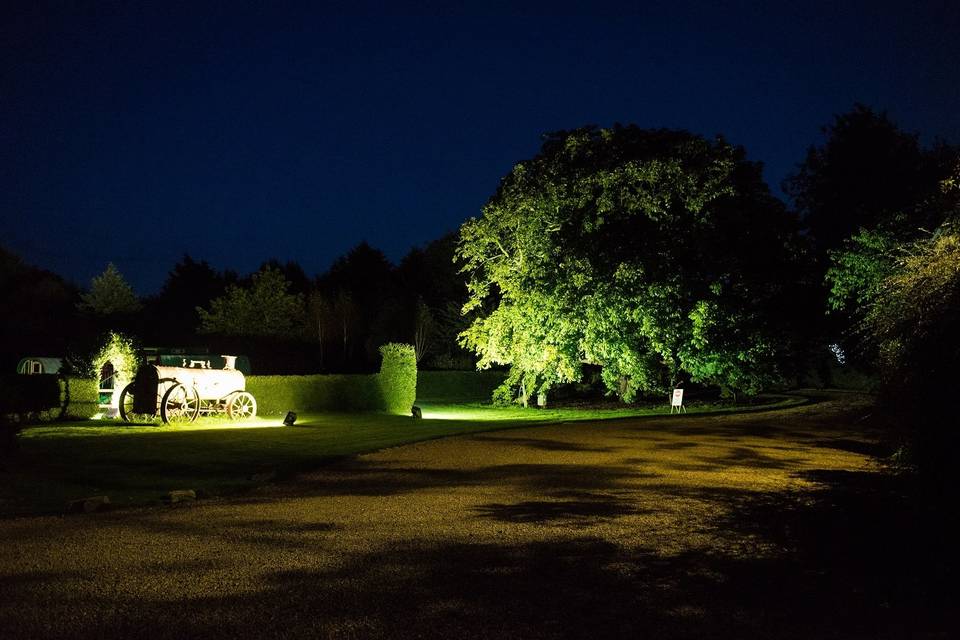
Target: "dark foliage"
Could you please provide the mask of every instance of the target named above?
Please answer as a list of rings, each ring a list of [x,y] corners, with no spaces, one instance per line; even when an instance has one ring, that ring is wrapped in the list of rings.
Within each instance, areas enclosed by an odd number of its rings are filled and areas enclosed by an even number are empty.
[[[936,193],[939,181],[947,175],[950,167],[944,165],[941,150],[926,152],[920,146],[917,135],[904,132],[882,112],[878,113],[859,103],[848,113],[836,116],[833,123],[822,128],[826,139],[823,145],[810,147],[805,159],[784,183],[784,189],[793,199],[810,230],[821,254],[838,247],[861,227],[869,228],[895,213],[904,211],[916,203]],[[918,226],[926,221],[916,219]]]
[[[207,306],[211,300],[223,295],[227,285],[236,281],[236,275],[230,272],[220,273],[203,260],[197,261],[187,254],[173,267],[159,293],[146,301],[141,324],[143,340],[149,344],[162,345],[181,345],[194,343],[199,320],[196,308]]]
[[[18,361],[25,356],[59,356],[66,351],[77,328],[82,333],[87,323],[79,317],[76,307],[79,291],[60,277],[48,271],[27,265],[20,257],[0,247],[0,300],[4,301],[3,312],[0,316],[0,371],[13,372]]]
[[[28,418],[49,410],[60,408],[60,388],[59,377],[55,374],[32,375],[10,374],[2,374],[0,378],[0,413],[7,415],[14,415],[20,418]]]

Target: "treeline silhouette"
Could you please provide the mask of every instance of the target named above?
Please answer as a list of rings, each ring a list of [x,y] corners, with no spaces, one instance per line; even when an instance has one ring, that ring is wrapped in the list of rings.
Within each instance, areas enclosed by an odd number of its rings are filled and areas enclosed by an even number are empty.
[[[106,291],[98,298],[53,273],[27,264],[9,250],[0,247],[0,293],[11,304],[0,320],[0,364],[10,373],[25,355],[64,357],[78,370],[107,331],[116,330],[134,337],[140,346],[248,355],[255,373],[374,372],[379,366],[378,346],[388,342],[416,343],[421,367],[470,369],[474,359],[456,345],[456,335],[467,322],[459,313],[465,297],[465,285],[454,264],[455,234],[449,234],[413,250],[394,266],[382,252],[363,241],[335,261],[327,272],[310,277],[297,262],[266,261],[257,272],[245,275],[215,269],[205,261],[185,254],[171,269],[159,292],[130,304],[98,309],[99,299],[117,297],[116,292]],[[284,305],[283,331],[250,331],[238,335],[201,325],[202,310],[209,311],[214,301],[249,289],[258,274],[272,272],[273,293]],[[255,308],[261,301],[240,295],[240,304],[250,304],[249,314],[267,313],[271,310]]]

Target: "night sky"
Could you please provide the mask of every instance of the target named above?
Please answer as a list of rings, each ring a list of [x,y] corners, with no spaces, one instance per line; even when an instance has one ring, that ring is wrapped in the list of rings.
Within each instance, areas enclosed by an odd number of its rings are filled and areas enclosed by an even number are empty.
[[[587,4],[590,14],[561,8],[559,3],[481,3],[482,11],[451,11],[442,3],[382,11],[356,2],[292,9],[284,3],[150,3],[5,3],[0,30],[0,243],[33,263],[84,285],[113,260],[141,295],[155,292],[184,251],[222,267],[248,273],[269,257],[298,261],[311,275],[326,269],[334,259],[364,238],[394,260],[475,216],[512,164],[537,153],[541,133],[591,124],[635,123],[641,126],[683,128],[710,136],[721,133],[766,165],[765,175],[775,190],[834,115],[849,110],[856,101],[884,110],[905,129],[960,143],[960,3],[859,3],[720,3],[708,10],[681,3]]]

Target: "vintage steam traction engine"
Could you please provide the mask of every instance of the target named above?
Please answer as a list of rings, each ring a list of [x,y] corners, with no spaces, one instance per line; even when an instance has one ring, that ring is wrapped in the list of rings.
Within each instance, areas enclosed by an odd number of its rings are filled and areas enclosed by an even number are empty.
[[[197,360],[184,361],[181,367],[147,364],[140,367],[133,381],[122,390],[119,400],[119,409],[122,419],[127,422],[147,422],[155,420],[158,414],[163,423],[177,423],[192,422],[200,415],[224,414],[235,420],[256,417],[257,405],[254,396],[245,390],[245,378],[242,372],[234,368],[235,356],[223,356],[225,363],[224,369],[210,369],[209,361]]]

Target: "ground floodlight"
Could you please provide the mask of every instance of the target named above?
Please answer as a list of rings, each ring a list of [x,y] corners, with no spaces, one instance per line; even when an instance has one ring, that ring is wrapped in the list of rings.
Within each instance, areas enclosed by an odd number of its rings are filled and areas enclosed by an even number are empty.
[[[283,421],[283,426],[293,426],[297,418],[297,414],[292,411],[288,411]]]

